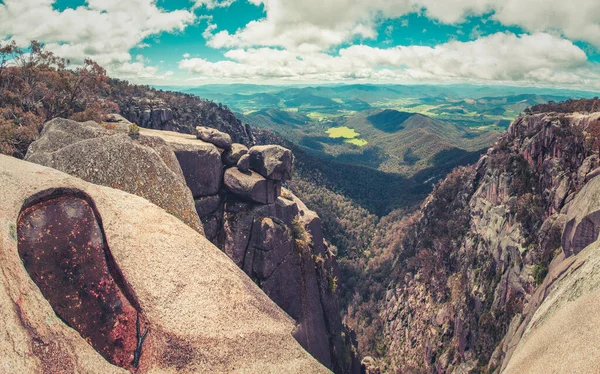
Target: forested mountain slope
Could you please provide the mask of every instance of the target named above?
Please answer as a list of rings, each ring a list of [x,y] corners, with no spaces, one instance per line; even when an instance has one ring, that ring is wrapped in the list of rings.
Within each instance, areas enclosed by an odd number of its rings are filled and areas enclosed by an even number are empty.
[[[520,324],[526,326],[547,293],[534,297],[541,284],[553,283],[546,277],[552,259],[568,258],[597,239],[596,223],[581,226],[581,239],[570,239],[569,230],[579,230],[582,218],[568,225],[564,235],[565,222],[578,214],[591,214],[570,206],[582,188],[598,174],[598,136],[600,113],[572,112],[577,108],[590,109],[597,107],[597,99],[550,106],[535,107],[516,119],[507,131],[474,166],[458,168],[438,184],[416,213],[406,218],[392,221],[370,249],[375,253],[364,269],[356,271],[362,275],[348,311],[347,322],[358,331],[360,352],[374,357],[373,366],[384,370],[404,372],[467,372],[471,370],[493,372],[506,365],[524,331],[516,333]],[[574,251],[569,241],[585,239]],[[513,338],[513,345],[500,343]],[[585,289],[595,289],[591,282]],[[558,268],[555,262],[551,270]]]

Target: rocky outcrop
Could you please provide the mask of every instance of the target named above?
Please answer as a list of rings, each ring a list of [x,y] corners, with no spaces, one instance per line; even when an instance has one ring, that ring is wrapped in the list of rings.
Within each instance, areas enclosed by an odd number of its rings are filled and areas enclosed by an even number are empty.
[[[250,169],[250,158],[248,154],[246,154],[241,156],[237,163],[237,167],[240,171],[244,172],[248,172]]]
[[[0,354],[3,371],[14,373],[126,373],[132,370],[141,373],[273,372],[306,373],[329,372],[304,350],[291,335],[297,324],[278,307],[226,256],[205,238],[157,206],[142,198],[117,190],[85,182],[56,170],[0,155],[0,187],[4,192],[0,198],[0,323]]]
[[[254,171],[250,170],[243,172],[235,168],[230,168],[225,173],[224,182],[225,180],[225,185],[230,192],[248,200],[263,204],[273,204],[281,192],[281,183],[278,181],[270,180],[266,179]]]
[[[352,348],[354,344],[348,332],[341,323],[337,290],[337,283],[340,276],[335,257],[324,242],[318,217],[287,190],[272,204],[259,204],[229,199],[225,205],[225,214],[222,250],[260,286],[263,291],[294,319],[299,323],[294,335],[301,344],[322,363],[338,373],[360,373],[360,363]]]
[[[596,177],[586,183],[573,202],[568,205],[566,216],[566,223],[562,237],[562,248],[566,255],[569,256],[578,253],[586,247],[597,240],[600,232],[600,178]]]
[[[168,144],[161,138],[149,136],[139,136],[134,139],[128,135],[128,123],[109,123],[105,126],[92,122],[79,123],[71,120],[57,118],[45,124],[39,139],[31,144],[25,160],[57,169],[90,182],[122,190],[146,198],[180,219],[199,232],[203,232],[202,226],[195,210],[192,195],[186,185],[180,164]]]
[[[248,153],[248,149],[244,144],[233,143],[231,148],[227,150],[223,153],[223,161],[225,165],[229,167],[234,166],[237,164],[241,157]]]
[[[387,287],[377,308],[377,321],[381,326],[369,343],[374,347],[385,347],[383,356],[375,349],[360,353],[373,355],[380,369],[403,372],[470,372],[477,370],[500,372],[517,359],[520,363],[508,372],[529,372],[527,368],[542,368],[542,360],[531,360],[529,367],[526,356],[516,352],[527,345],[527,329],[535,329],[535,317],[556,285],[555,281],[574,271],[572,256],[597,239],[598,234],[595,215],[597,182],[593,179],[598,166],[598,149],[593,136],[598,130],[600,113],[586,114],[543,113],[518,117],[506,133],[473,167],[456,170],[437,186],[416,215],[397,231],[393,252],[385,259],[377,259],[368,271]],[[554,366],[551,371],[560,372],[568,366]],[[535,347],[530,344],[527,352],[533,354]],[[560,345],[544,343],[549,349]],[[359,325],[360,335],[366,327]]]
[[[506,354],[499,371],[503,373],[546,373],[551,372],[594,373],[600,371],[600,334],[600,317],[597,310],[600,300],[600,243],[595,241],[572,256],[565,257],[567,252],[559,254],[550,265],[548,274],[531,299],[521,315],[516,316],[505,339]],[[586,205],[591,190],[598,194],[598,184],[590,182],[584,187],[584,191],[577,195],[573,204],[567,210],[572,212]]]
[[[254,146],[249,151],[249,164],[251,169],[255,170],[265,178],[276,180],[290,180],[293,161],[293,155],[291,151],[278,145],[268,145],[266,146]]]
[[[158,137],[164,140],[175,154],[180,166],[187,185],[192,192],[192,196],[196,199],[202,197],[216,195],[221,187],[223,180],[223,165],[221,159],[221,152],[215,145],[202,141],[197,140],[193,135],[188,135],[174,132],[143,129],[139,132],[143,135]]]
[[[280,147],[253,147],[245,154],[239,155],[238,166],[245,158],[248,168],[244,171],[227,161],[231,154],[191,135],[142,129],[141,136],[157,136],[166,142],[176,154],[189,187],[193,192],[197,212],[201,219],[207,237],[220,248],[278,305],[296,321],[294,336],[303,347],[327,367],[338,373],[360,373],[360,362],[354,349],[353,335],[342,325],[337,289],[337,283],[340,276],[335,257],[324,242],[320,219],[288,191],[284,192],[282,185],[285,179],[290,177],[293,157],[290,151]],[[251,166],[249,154],[261,155],[253,163],[263,175]]]
[[[113,98],[114,102],[118,103],[122,115],[128,120],[144,128],[177,132],[188,134],[195,134],[197,126],[210,127],[230,135],[233,141],[249,146],[253,145],[254,140],[249,126],[244,124],[228,109],[218,104],[189,95],[170,92],[150,91],[146,97],[137,97],[133,95],[119,96]]]

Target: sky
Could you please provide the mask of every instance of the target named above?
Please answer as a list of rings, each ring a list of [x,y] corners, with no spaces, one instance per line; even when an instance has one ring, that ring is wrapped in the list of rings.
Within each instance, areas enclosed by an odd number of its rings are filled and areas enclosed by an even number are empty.
[[[217,83],[289,84],[345,83],[496,84],[600,90],[600,0],[84,0],[0,0],[0,42],[14,41],[24,48],[30,40],[39,40],[58,55],[70,59],[75,66],[88,57],[103,65],[112,76],[150,85],[197,85]]]

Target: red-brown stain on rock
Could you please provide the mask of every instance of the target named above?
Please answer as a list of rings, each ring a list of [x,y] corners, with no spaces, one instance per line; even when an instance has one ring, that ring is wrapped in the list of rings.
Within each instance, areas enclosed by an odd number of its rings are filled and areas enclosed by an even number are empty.
[[[102,229],[92,206],[83,198],[72,196],[62,196],[40,202],[24,209],[20,214],[17,227],[19,253],[27,271],[55,312],[65,323],[77,331],[97,351],[112,364],[132,370],[133,353],[136,348],[136,319],[138,312],[121,291],[109,269],[107,247]]]

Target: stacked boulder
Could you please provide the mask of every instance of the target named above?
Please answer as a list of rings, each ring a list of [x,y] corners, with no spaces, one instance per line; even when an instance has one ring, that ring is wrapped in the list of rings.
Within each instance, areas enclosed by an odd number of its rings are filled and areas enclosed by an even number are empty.
[[[281,194],[282,181],[291,179],[291,172],[293,161],[293,156],[291,151],[280,146],[274,145],[266,146],[254,146],[245,154],[241,153],[236,167],[227,169],[224,179],[225,185],[230,192],[254,202],[264,204],[273,204]]]
[[[320,218],[283,186],[292,177],[293,155],[290,150],[276,145],[254,146],[248,149],[245,145],[232,142],[229,135],[212,128],[198,127],[196,136],[169,132],[142,129],[141,133],[160,137],[172,146],[194,198],[198,215],[203,223],[206,236],[226,254],[278,305],[296,321],[297,325],[294,335],[303,347],[323,364],[337,373],[355,373],[360,371],[360,363],[354,349],[353,338],[342,324],[336,284],[340,276],[335,257],[323,238]]]

